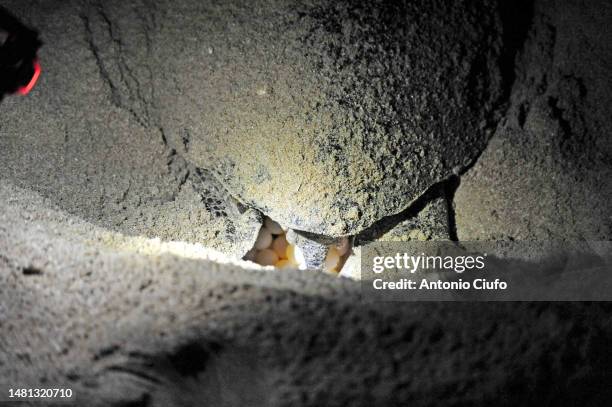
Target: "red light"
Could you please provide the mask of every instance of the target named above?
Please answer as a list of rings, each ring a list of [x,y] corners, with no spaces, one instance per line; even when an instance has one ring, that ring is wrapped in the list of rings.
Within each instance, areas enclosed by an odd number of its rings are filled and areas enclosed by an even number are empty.
[[[21,94],[22,95],[27,95],[32,89],[35,85],[41,73],[41,68],[39,63],[38,60],[34,60],[33,65],[34,69],[34,73],[28,84],[24,86],[17,89],[17,93]]]

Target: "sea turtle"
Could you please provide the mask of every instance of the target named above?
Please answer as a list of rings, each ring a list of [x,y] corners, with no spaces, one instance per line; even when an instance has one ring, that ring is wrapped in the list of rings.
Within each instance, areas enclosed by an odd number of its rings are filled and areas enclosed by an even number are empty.
[[[165,141],[190,163],[209,172],[242,207],[255,209],[299,234],[319,241],[357,234],[387,216],[399,213],[435,184],[466,168],[484,148],[503,88],[499,65],[502,33],[495,0],[445,2],[428,0],[390,1],[280,0],[258,1],[234,0],[169,0],[156,2],[145,34],[152,90],[152,102]]]
[[[305,1],[225,1],[198,2],[168,1],[159,35],[182,39],[178,44],[156,48],[160,72],[172,73],[172,79],[156,84],[157,97],[164,100],[160,118],[168,138],[185,147],[181,153],[194,164],[209,169],[234,197],[290,228],[330,237],[356,234],[383,217],[402,211],[432,185],[469,165],[486,145],[488,125],[501,91],[498,57],[501,37],[494,1],[448,2],[417,0],[403,2]],[[189,105],[171,103],[178,99],[189,100]]]

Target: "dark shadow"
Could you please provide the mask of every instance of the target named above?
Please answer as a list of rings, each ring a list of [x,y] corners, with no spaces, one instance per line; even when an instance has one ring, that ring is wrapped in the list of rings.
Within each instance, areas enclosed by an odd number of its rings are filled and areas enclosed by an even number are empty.
[[[404,210],[394,215],[386,216],[365,229],[355,236],[355,246],[360,246],[375,241],[402,222],[416,217],[429,203],[438,198],[444,197],[449,207],[449,232],[451,236],[451,240],[456,240],[456,230],[454,222],[453,202],[454,193],[458,187],[459,183],[459,177],[453,175],[448,179],[437,183],[433,185],[422,195],[418,198]]]
[[[127,359],[107,366],[100,378],[103,383],[109,383],[108,389],[102,393],[111,400],[103,405],[140,407],[153,406],[213,406],[217,407],[250,406],[257,407],[271,405],[268,399],[271,392],[270,377],[275,372],[268,370],[251,347],[247,349],[203,340],[191,340],[169,351],[152,353],[130,352]],[[120,391],[116,389],[117,379],[126,386]]]
[[[7,95],[17,92],[19,89],[28,85],[35,74],[35,68],[36,54],[42,43],[39,38],[38,32],[25,26],[14,16],[4,8],[0,6],[0,101]]]
[[[500,58],[500,68],[502,76],[504,94],[502,96],[502,100],[508,100],[516,75],[515,66],[517,54],[522,51],[525,42],[527,38],[528,32],[532,24],[533,15],[534,11],[533,0],[516,0],[512,1],[500,0],[498,4],[498,8],[501,20],[503,32],[503,46]]]
[[[460,177],[453,174],[444,184],[444,196],[446,203],[447,208],[448,224],[449,239],[452,241],[457,242],[459,241],[457,232],[455,212],[454,202],[455,194],[459,187],[460,183]]]

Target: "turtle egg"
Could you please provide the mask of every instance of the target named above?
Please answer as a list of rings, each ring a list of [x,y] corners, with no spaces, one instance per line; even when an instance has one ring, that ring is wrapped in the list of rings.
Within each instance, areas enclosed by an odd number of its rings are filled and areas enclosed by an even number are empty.
[[[282,228],[279,224],[268,217],[267,216],[264,220],[264,227],[269,230],[271,234],[275,235],[279,235],[284,234],[284,230]]]
[[[337,250],[339,256],[341,257],[345,255],[349,252],[350,248],[350,246],[349,239],[346,237],[342,237],[337,243],[336,241],[335,247]]]
[[[255,260],[257,263],[263,266],[272,266],[276,264],[279,260],[278,256],[273,250],[269,249],[259,250],[256,255]]]
[[[287,255],[287,251],[288,243],[284,235],[278,235],[280,236],[276,237],[272,243],[271,247],[277,254],[280,258],[288,258]]]
[[[337,267],[341,256],[337,250],[336,246],[331,246],[329,249],[324,262],[323,267],[324,270],[330,272],[337,272]]]
[[[269,230],[265,227],[262,227],[259,231],[256,241],[255,240],[254,248],[258,250],[263,250],[269,248],[272,243],[272,239],[273,239],[272,235]]]

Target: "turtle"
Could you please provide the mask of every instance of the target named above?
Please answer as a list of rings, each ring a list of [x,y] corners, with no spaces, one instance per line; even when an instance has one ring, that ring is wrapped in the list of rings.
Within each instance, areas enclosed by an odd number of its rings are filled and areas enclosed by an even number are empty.
[[[156,104],[159,108],[160,125],[166,138],[187,161],[210,172],[223,188],[243,206],[254,209],[308,240],[323,243],[346,236],[355,236],[384,218],[403,211],[436,184],[464,171],[483,151],[494,127],[504,90],[501,65],[502,29],[495,0],[449,2],[424,0],[390,1],[280,0],[258,1],[230,0],[201,2],[168,0],[157,4],[156,14],[164,16],[153,36],[158,43],[153,49]]]

